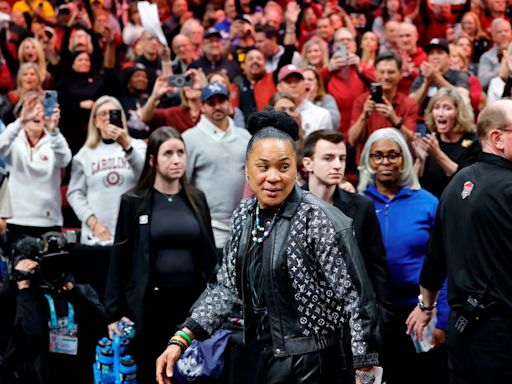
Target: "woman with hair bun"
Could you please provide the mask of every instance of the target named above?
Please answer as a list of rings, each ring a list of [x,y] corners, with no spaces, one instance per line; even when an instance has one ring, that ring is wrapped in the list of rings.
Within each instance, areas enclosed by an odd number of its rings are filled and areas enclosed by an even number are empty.
[[[298,125],[287,113],[261,112],[252,115],[248,121],[248,129],[253,134],[246,151],[246,176],[255,197],[243,200],[234,214],[222,261],[215,283],[209,284],[178,332],[169,340],[167,348],[157,361],[157,380],[159,384],[170,383],[175,363],[194,338],[205,339],[220,327],[233,308],[242,302],[244,310],[245,342],[254,345],[257,356],[257,368],[252,372],[257,382],[262,384],[289,383],[341,383],[343,374],[341,339],[343,318],[350,317],[354,364],[358,380],[368,382],[375,376],[373,366],[378,365],[378,355],[375,351],[377,319],[375,296],[358,250],[350,221],[335,208],[296,186],[296,160],[295,141],[298,137]]]

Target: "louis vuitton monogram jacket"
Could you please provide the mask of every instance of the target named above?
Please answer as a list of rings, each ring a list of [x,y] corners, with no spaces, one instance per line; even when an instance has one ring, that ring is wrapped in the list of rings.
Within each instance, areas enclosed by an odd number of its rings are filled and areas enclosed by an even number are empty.
[[[310,193],[295,187],[284,203],[274,229],[264,246],[271,247],[270,257],[262,257],[266,300],[269,317],[273,351],[276,357],[302,354],[320,350],[340,342],[342,318],[349,318],[355,367],[378,365],[378,355],[375,351],[380,327],[375,296],[354,237],[350,219],[337,209],[325,203]],[[245,311],[249,304],[244,282],[245,259],[250,245],[256,198],[243,200],[233,215],[230,234],[224,248],[224,257],[217,275],[217,281],[209,285],[183,325],[188,328],[200,339],[215,331],[236,306],[242,304]],[[245,319],[245,329],[250,326],[249,319]]]

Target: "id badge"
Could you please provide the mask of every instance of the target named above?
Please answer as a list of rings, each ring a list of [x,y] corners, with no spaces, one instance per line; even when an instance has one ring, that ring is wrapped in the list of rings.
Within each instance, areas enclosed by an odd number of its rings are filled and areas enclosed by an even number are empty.
[[[58,333],[57,330],[50,330],[49,351],[53,353],[58,353],[68,355],[76,356],[78,351],[78,337]]]

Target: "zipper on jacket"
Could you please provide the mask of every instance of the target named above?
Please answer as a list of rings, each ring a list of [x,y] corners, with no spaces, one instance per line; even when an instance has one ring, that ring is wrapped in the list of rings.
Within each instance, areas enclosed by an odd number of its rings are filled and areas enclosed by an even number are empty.
[[[389,203],[387,203],[386,202],[384,211],[385,221],[385,234],[386,244],[388,241],[388,231],[389,223],[388,219],[389,219],[388,213],[389,207]]]

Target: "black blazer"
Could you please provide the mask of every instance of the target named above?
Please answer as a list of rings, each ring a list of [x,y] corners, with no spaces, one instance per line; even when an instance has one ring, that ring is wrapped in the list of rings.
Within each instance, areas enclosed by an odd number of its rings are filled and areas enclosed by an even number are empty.
[[[348,216],[353,219],[353,226],[356,238],[367,269],[368,274],[373,285],[377,300],[381,307],[381,313],[386,323],[388,313],[392,311],[392,304],[390,298],[390,276],[379,222],[375,212],[375,208],[371,199],[361,195],[348,192],[336,187],[333,198],[333,204]]]
[[[360,252],[363,257],[366,268],[374,289],[377,300],[382,309],[383,320],[386,321],[389,313],[392,311],[392,305],[390,299],[390,276],[380,226],[373,203],[370,198],[357,194],[351,193],[336,187],[333,197],[333,205],[339,209],[353,220],[353,227]],[[306,183],[302,188],[309,190],[308,186]]]
[[[142,316],[144,297],[148,285],[150,272],[150,233],[152,190],[146,197],[143,191],[131,191],[122,196],[114,244],[112,250],[105,294],[105,306],[107,310],[109,323],[116,321],[125,316],[133,320],[138,328],[142,327]],[[200,224],[202,234],[199,254],[195,263],[201,268],[200,273],[205,286],[217,262],[217,255],[214,243],[209,210],[204,194],[197,189],[191,187],[192,197],[198,209],[197,218]]]

